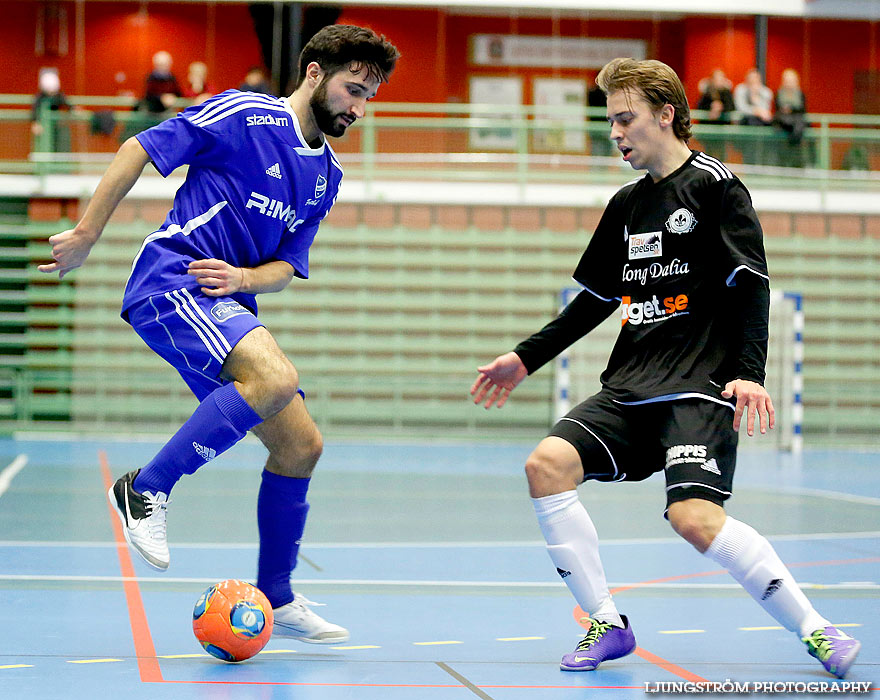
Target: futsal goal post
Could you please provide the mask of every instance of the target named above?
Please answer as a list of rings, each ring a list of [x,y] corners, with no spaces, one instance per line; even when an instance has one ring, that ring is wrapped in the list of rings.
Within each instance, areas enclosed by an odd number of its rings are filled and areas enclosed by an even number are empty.
[[[801,294],[771,290],[766,387],[774,403],[776,422],[775,430],[769,432],[764,445],[796,453],[802,450],[803,394],[803,336],[804,320]],[[554,420],[558,420],[574,406],[600,390],[599,376],[604,369],[620,328],[619,314],[615,313],[590,333],[557,357],[555,369],[555,391]],[[582,290],[574,287],[565,287],[560,294],[560,311]],[[742,431],[746,423],[743,419]]]

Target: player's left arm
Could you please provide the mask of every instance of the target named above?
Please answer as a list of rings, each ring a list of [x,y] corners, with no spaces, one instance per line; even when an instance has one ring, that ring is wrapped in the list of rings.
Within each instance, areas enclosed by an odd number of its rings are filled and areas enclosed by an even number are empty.
[[[746,415],[748,436],[753,436],[757,420],[762,434],[775,426],[775,413],[771,397],[764,386],[769,332],[769,278],[763,244],[761,227],[747,191],[738,181],[727,181],[722,183],[721,217],[720,222],[722,244],[729,260],[730,272],[725,280],[731,295],[731,320],[741,341],[736,353],[734,379],[726,383],[721,396],[736,399],[733,428],[738,431],[744,414]]]
[[[281,291],[289,284],[295,273],[293,266],[288,262],[276,260],[252,268],[236,267],[219,259],[204,259],[191,262],[188,268],[188,274],[194,277],[201,286],[201,291],[208,296],[227,296],[237,292],[256,294]]]
[[[732,296],[731,311],[731,322],[735,323],[741,342],[735,365],[735,379],[727,383],[721,395],[725,398],[736,397],[733,427],[738,431],[744,412],[747,418],[747,434],[753,436],[757,417],[762,434],[775,426],[775,413],[771,397],[763,385],[765,380],[765,371],[769,333],[769,280],[756,274],[744,272],[735,278],[736,284],[729,290]]]

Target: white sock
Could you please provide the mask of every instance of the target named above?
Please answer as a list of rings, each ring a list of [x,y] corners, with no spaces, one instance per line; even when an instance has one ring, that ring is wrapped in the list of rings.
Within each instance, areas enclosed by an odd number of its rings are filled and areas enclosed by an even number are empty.
[[[804,637],[831,623],[816,612],[768,540],[748,525],[728,516],[721,530],[706,551],[705,555],[728,570],[735,580],[774,618],[787,629]]]
[[[622,627],[624,624],[611,597],[598,551],[598,535],[590,518],[577,496],[577,492],[573,490],[541,498],[532,499],[538,522],[547,543],[547,550],[553,563],[580,607],[593,618]]]

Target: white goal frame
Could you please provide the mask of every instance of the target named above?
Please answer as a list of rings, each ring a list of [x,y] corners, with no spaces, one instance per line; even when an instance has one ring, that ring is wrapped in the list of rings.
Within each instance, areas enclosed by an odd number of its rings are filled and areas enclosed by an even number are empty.
[[[776,428],[768,433],[771,445],[763,435],[764,445],[799,454],[803,448],[803,367],[804,351],[803,334],[804,326],[803,297],[799,293],[771,290],[771,297],[766,386],[774,402],[776,417]],[[604,369],[620,327],[620,315],[616,313],[557,357],[555,369],[554,422],[566,414],[573,406],[600,390],[599,376]],[[560,291],[560,311],[582,290],[574,287],[566,287]],[[742,431],[747,422],[742,420]]]

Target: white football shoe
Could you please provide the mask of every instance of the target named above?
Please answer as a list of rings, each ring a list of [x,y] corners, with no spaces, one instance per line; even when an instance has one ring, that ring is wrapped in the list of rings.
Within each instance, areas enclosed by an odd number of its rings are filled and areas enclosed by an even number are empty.
[[[300,594],[295,593],[295,599],[290,603],[273,609],[274,623],[272,637],[292,638],[303,642],[319,644],[332,644],[347,641],[350,637],[349,631],[338,625],[328,622],[311,610],[309,606],[319,606],[324,604],[311,602]]]
[[[169,567],[170,557],[166,535],[166,508],[168,504],[167,494],[160,492],[154,494],[148,491],[139,493],[133,489],[133,483],[140,470],[136,470],[121,476],[108,491],[108,497],[111,505],[121,521],[126,541],[143,559],[150,566],[163,572]]]

